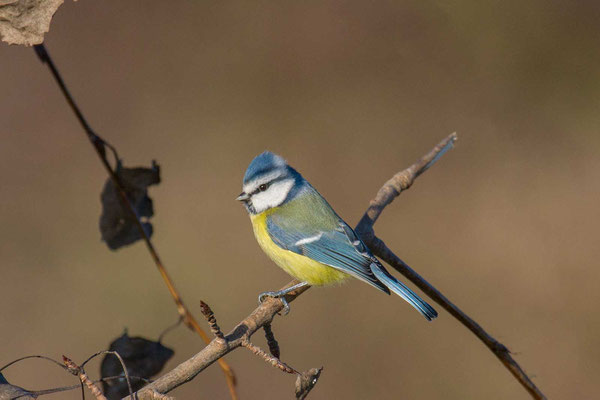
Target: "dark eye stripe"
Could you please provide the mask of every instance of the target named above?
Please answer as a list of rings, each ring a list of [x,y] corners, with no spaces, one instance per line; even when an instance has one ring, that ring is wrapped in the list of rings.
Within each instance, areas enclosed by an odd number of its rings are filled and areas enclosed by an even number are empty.
[[[262,184],[251,193],[253,195],[258,193],[262,191],[265,191],[270,185],[270,183],[266,183],[268,184]]]
[[[254,195],[269,188],[273,183],[281,181],[290,178],[286,176],[281,176],[263,184],[259,185],[255,190],[250,193],[250,195]],[[261,188],[264,186],[263,190]]]

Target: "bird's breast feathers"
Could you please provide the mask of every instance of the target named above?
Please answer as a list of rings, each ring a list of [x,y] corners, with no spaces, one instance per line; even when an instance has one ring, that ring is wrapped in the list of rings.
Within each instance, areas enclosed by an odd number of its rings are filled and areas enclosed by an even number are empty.
[[[275,207],[257,215],[250,215],[255,236],[260,246],[263,250],[276,264],[293,277],[299,280],[304,281],[314,286],[328,285],[341,282],[348,277],[348,274],[326,265],[300,254],[284,249],[274,242],[268,230],[267,219],[270,215],[279,211],[279,207]],[[312,238],[308,237],[303,241],[317,240],[317,238]]]

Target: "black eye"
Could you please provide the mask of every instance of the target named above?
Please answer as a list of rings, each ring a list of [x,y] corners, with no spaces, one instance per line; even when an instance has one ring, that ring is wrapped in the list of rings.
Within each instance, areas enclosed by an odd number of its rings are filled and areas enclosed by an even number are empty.
[[[261,184],[259,187],[259,191],[265,191],[267,189],[267,185],[265,184]]]

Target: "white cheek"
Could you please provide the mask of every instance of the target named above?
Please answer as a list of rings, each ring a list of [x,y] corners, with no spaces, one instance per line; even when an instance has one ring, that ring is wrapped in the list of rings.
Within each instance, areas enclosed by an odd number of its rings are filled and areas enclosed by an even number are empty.
[[[286,180],[274,183],[264,192],[260,192],[252,196],[252,204],[257,214],[260,213],[270,208],[279,206],[283,203],[295,183],[293,179],[288,179]]]

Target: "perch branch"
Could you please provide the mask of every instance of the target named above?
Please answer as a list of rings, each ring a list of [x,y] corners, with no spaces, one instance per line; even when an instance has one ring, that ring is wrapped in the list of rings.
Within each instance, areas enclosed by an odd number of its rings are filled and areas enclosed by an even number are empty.
[[[497,356],[502,363],[525,388],[534,399],[546,399],[544,395],[512,357],[508,348],[490,335],[476,322],[461,310],[433,286],[392,252],[375,234],[373,226],[384,209],[388,205],[405,190],[409,188],[417,177],[431,166],[445,152],[452,147],[457,138],[454,132],[441,142],[429,153],[405,170],[398,173],[385,183],[371,202],[366,212],[356,227],[356,232],[375,255],[379,257],[398,271],[407,278],[472,332]]]
[[[145,392],[154,391],[164,394],[191,380],[209,366],[222,357],[239,347],[258,330],[271,323],[275,315],[283,309],[283,303],[278,299],[269,297],[230,332],[223,339],[217,338],[213,340],[200,352],[138,391],[138,397],[143,400],[148,398]],[[310,288],[305,286],[287,294],[284,299],[289,303]],[[282,290],[300,282],[295,280],[286,285]]]
[[[125,209],[134,223],[143,239],[150,254],[177,307],[178,312],[188,328],[196,332],[207,345],[210,341],[209,337],[186,307],[173,282],[159,256],[157,251],[143,227],[142,223],[129,199],[123,186],[106,156],[106,146],[110,149],[118,160],[116,152],[112,146],[93,131],[68,90],[61,76],[44,45],[40,44],[33,46],[42,63],[48,66],[66,100],[75,114],[117,190]],[[236,381],[233,369],[221,358],[218,362],[226,377],[228,387],[233,400],[238,399],[235,387]]]
[[[242,346],[248,349],[254,354],[260,357],[269,364],[274,367],[279,369],[284,372],[292,374],[300,374],[300,373],[280,360],[278,355],[269,355],[257,346],[250,342],[250,337],[247,333],[241,340],[241,346]],[[202,301],[200,304],[202,312],[210,326],[211,331],[216,338],[220,339],[227,344],[225,336],[222,332],[218,324],[214,313],[208,304]],[[271,352],[272,353],[278,353],[279,351],[277,343],[274,338],[270,323],[266,323],[263,327],[266,333],[268,329],[267,338]],[[273,346],[277,347],[273,352]],[[275,344],[271,343],[275,340]]]

